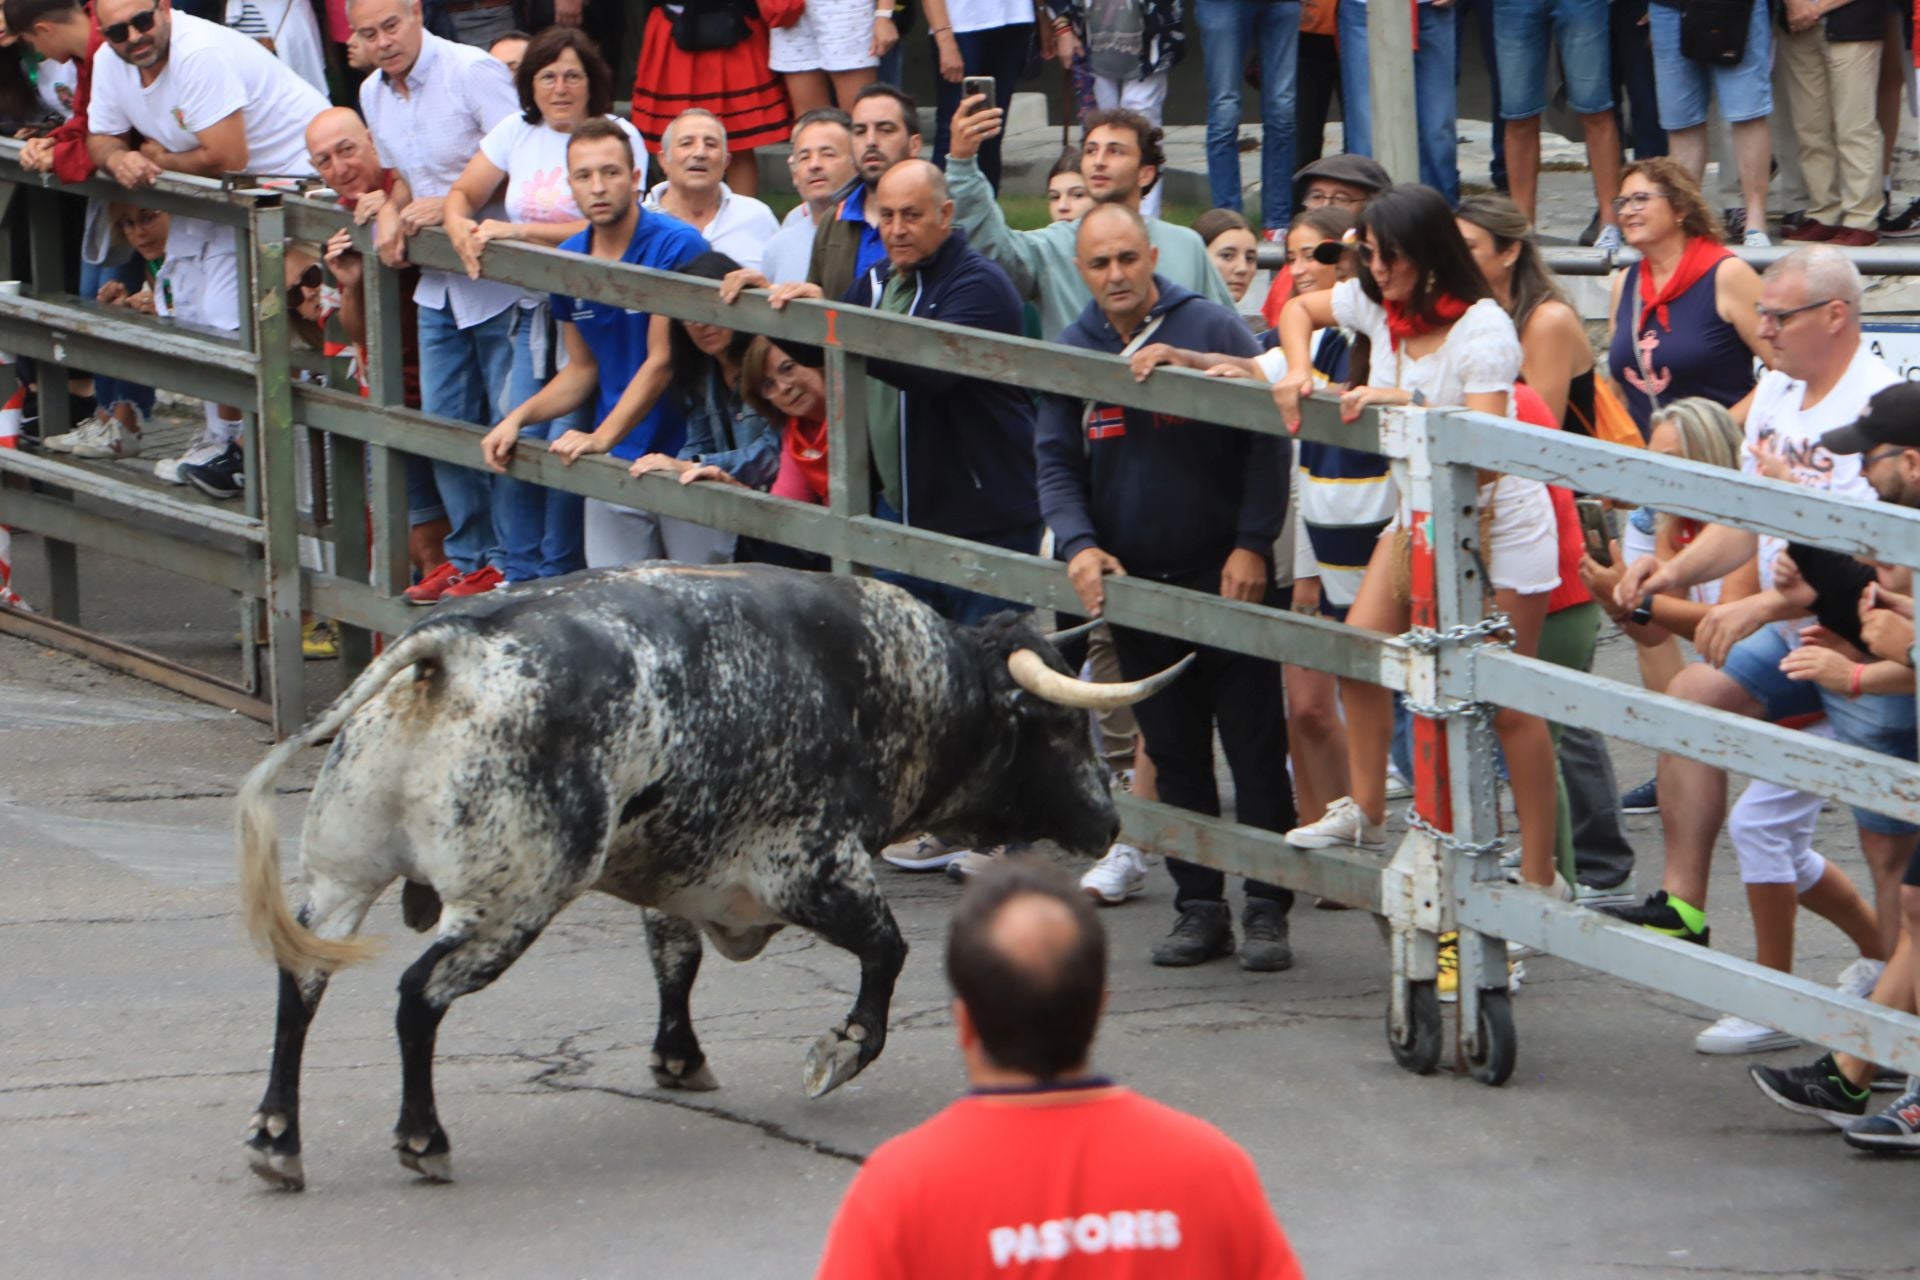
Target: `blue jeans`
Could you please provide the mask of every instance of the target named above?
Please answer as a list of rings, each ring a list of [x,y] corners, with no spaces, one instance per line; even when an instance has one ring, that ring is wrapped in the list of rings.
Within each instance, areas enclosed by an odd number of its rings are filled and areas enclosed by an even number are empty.
[[[1455,63],[1456,82],[1460,73],[1461,51],[1467,38],[1466,29],[1470,19],[1477,30],[1483,62],[1488,78],[1488,86],[1494,106],[1489,131],[1492,156],[1490,171],[1491,184],[1499,191],[1505,193],[1509,188],[1504,142],[1504,128],[1498,108],[1501,88],[1495,44],[1495,24],[1492,8],[1493,0],[1456,0],[1457,16]]]
[[[423,412],[461,422],[489,426],[503,416],[512,362],[510,335],[513,307],[463,330],[457,326],[451,308],[418,308],[420,376]],[[488,565],[499,568],[503,558],[492,515],[492,473],[436,459],[432,464],[434,480],[452,528],[444,540],[444,553],[462,574]]]
[[[1610,56],[1611,36],[1608,0],[1492,0],[1499,82],[1495,91],[1499,114],[1502,120],[1526,120],[1543,114],[1547,106],[1546,82],[1554,48],[1557,44],[1570,107],[1578,115],[1596,115],[1613,108]]]
[[[1415,90],[1420,181],[1440,192],[1451,206],[1460,200],[1457,149],[1456,14],[1452,6],[1439,8],[1430,3],[1418,5],[1418,46],[1414,59]],[[1338,8],[1343,110],[1347,152],[1371,156],[1370,89],[1366,33],[1368,5],[1357,0],[1345,0]]]
[[[100,266],[81,259],[78,296],[89,301],[95,300],[102,285],[117,280],[131,293],[137,292],[147,283],[144,262],[137,256],[118,266]],[[109,410],[123,403],[133,405],[143,421],[152,412],[156,395],[152,388],[95,372],[93,376],[95,402],[100,410]]]
[[[585,567],[583,544],[583,497],[507,476],[493,477],[492,511],[503,554],[502,570],[507,580],[515,583],[573,572]],[[536,308],[513,308],[512,362],[507,403],[511,408],[527,401],[553,376],[555,359],[549,304],[543,303]],[[588,408],[584,406],[551,422],[525,423],[521,439],[547,443],[570,430],[591,430]]]
[[[1032,22],[955,34],[966,75],[989,75],[995,79],[996,105],[1004,111],[1009,107],[1016,85],[1025,73],[1034,33]],[[932,163],[943,168],[950,142],[951,121],[961,99],[961,84],[939,77],[937,50],[935,56],[937,97],[935,146]],[[997,139],[983,144],[978,154],[978,166],[997,194],[1001,176],[1001,141]]]
[[[1616,105],[1625,107],[1626,118],[1621,131],[1637,161],[1667,155],[1667,137],[1658,120],[1657,99],[1649,26],[1640,25],[1639,19],[1648,13],[1647,0],[1619,0],[1610,8],[1611,60]]]
[[[1295,122],[1300,12],[1298,0],[1196,0],[1195,17],[1201,37],[1208,104],[1206,150],[1211,203],[1216,207],[1241,210],[1242,195],[1238,137],[1243,114],[1241,96],[1250,49],[1257,49],[1259,58],[1262,135],[1262,223],[1268,229],[1284,229],[1290,221],[1295,149]]]
[[[1756,3],[1751,8],[1744,60],[1732,67],[1710,66],[1685,57],[1680,50],[1681,11],[1654,3],[1649,9],[1659,123],[1668,132],[1697,127],[1708,120],[1710,96],[1717,95],[1722,116],[1730,125],[1768,117],[1771,113],[1772,28],[1768,5]]]
[[[1762,705],[1764,718],[1775,723],[1788,718],[1824,712],[1832,732],[1846,744],[1912,761],[1916,756],[1916,704],[1912,695],[1864,694],[1856,698],[1830,692],[1810,681],[1791,681],[1780,669],[1780,663],[1792,648],[1786,624],[1771,624],[1748,636],[1731,649],[1722,671]],[[1902,820],[1855,807],[1852,812],[1861,830],[1890,835],[1913,835],[1920,828]]]

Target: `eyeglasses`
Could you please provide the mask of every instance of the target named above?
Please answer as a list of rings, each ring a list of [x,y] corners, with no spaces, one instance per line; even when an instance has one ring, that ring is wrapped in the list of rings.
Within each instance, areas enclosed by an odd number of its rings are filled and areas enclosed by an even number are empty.
[[[289,309],[298,310],[307,292],[318,289],[323,283],[324,275],[320,265],[315,264],[309,266],[296,280],[288,285],[286,291]]]
[[[1870,469],[1880,461],[1897,456],[1907,451],[1907,446],[1883,446],[1870,451],[1862,458],[1861,467],[1863,472]]]
[[[1663,191],[1641,190],[1626,196],[1617,197],[1611,201],[1611,209],[1617,217],[1630,208],[1636,211],[1643,211],[1654,198],[1671,199]]]
[[[1337,265],[1343,255],[1345,246],[1340,240],[1330,239],[1319,242],[1309,250],[1309,255],[1314,262],[1324,265]]]
[[[574,86],[586,83],[587,77],[584,71],[573,69],[557,69],[549,68],[541,71],[532,78],[535,86],[544,89],[551,89],[561,84]]]
[[[150,208],[142,208],[123,215],[112,225],[123,234],[134,228],[146,228],[165,216],[162,211]]]
[[[1353,195],[1342,192],[1330,192],[1321,190],[1308,193],[1304,201],[1305,207],[1311,208],[1322,207],[1330,205],[1342,208],[1356,208],[1366,204],[1366,197]]]
[[[133,33],[147,34],[155,28],[160,5],[156,3],[153,7],[146,11],[132,15],[127,21],[107,25],[100,28],[106,41],[115,44],[127,43]]]
[[[1783,327],[1787,320],[1798,314],[1825,306],[1838,299],[1829,298],[1807,303],[1797,307],[1782,309],[1769,308],[1759,304],[1755,304],[1755,313],[1761,322],[1771,322],[1777,328]]]
[[[315,170],[322,170],[336,163],[350,160],[358,154],[359,149],[356,143],[350,140],[343,140],[335,145],[330,151],[321,151],[312,153],[309,158]]]

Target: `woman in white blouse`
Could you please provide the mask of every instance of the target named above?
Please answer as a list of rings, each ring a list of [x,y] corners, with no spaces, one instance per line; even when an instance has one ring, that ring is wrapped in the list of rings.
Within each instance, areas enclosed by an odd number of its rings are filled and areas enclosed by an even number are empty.
[[[1491,296],[1443,198],[1425,187],[1396,186],[1372,199],[1362,216],[1356,246],[1361,272],[1326,293],[1297,296],[1283,310],[1279,329],[1290,372],[1274,385],[1274,398],[1288,424],[1298,424],[1300,398],[1312,391],[1311,333],[1332,324],[1347,328],[1371,343],[1364,382],[1355,359],[1355,385],[1342,396],[1341,417],[1351,422],[1365,407],[1399,405],[1455,406],[1507,417],[1523,354],[1511,320]],[[1515,652],[1534,655],[1551,592],[1559,583],[1557,526],[1547,489],[1537,481],[1482,473],[1479,501],[1493,513],[1484,548],[1495,607],[1512,619]],[[1393,725],[1392,697],[1377,686],[1342,681],[1341,693],[1349,728],[1351,796],[1335,802],[1321,820],[1287,834],[1296,847],[1383,847],[1386,765]],[[1571,896],[1554,869],[1555,759],[1545,721],[1503,708],[1494,721],[1507,758],[1520,828],[1524,880]],[[1409,625],[1409,605],[1397,596],[1395,559],[1409,515],[1404,497],[1394,527],[1378,542],[1348,619],[1356,627],[1398,633]]]
[[[574,27],[548,27],[531,40],[515,75],[523,110],[494,126],[446,199],[443,227],[471,275],[478,278],[486,245],[504,239],[556,247],[588,227],[571,193],[566,160],[569,134],[584,119],[606,115],[629,135],[637,166],[645,165],[646,150],[631,123],[611,115],[611,74],[592,40]],[[584,567],[581,498],[504,476],[493,479],[493,513],[504,554],[503,574],[509,583],[562,574]],[[505,404],[522,404],[552,377],[560,352],[547,294],[527,294],[519,302],[513,325],[513,362]],[[522,438],[548,441],[572,429],[588,429],[585,407],[550,423],[528,424]]]

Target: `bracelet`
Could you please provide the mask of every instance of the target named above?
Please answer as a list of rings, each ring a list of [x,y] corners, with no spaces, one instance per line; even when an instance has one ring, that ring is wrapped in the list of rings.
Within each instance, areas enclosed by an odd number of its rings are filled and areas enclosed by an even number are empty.
[[[876,20],[885,19],[890,21],[894,20],[896,11],[890,7],[886,9],[876,9],[874,15]]]
[[[1857,698],[1861,696],[1863,675],[1866,668],[1865,664],[1856,663],[1853,668],[1850,678],[1848,697]]]
[[[1065,17],[1056,17],[1053,21],[1053,29],[1056,31],[1065,31],[1071,28],[1071,20]]]
[[[953,29],[949,26],[930,29],[929,36],[937,36],[941,34],[950,34]]]

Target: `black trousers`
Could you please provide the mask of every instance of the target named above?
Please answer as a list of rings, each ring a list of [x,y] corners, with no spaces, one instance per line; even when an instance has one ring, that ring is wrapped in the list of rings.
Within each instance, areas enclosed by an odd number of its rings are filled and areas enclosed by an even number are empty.
[[[1234,783],[1236,814],[1242,824],[1282,833],[1296,825],[1297,816],[1287,769],[1287,739],[1281,671],[1278,663],[1202,647],[1195,664],[1168,688],[1133,708],[1147,751],[1155,766],[1160,800],[1171,805],[1214,817],[1221,813],[1214,769],[1213,743],[1216,727]],[[1142,679],[1178,661],[1196,648],[1190,642],[1115,626],[1111,634],[1124,679]],[[1166,863],[1176,885],[1176,907],[1224,900],[1225,874],[1170,856]],[[1250,879],[1245,884],[1247,897],[1275,900],[1290,909],[1294,895],[1285,888]],[[1212,595],[1218,591],[1218,572],[1181,584]]]
[[[1296,171],[1318,161],[1323,156],[1325,128],[1329,118],[1332,102],[1339,90],[1339,65],[1336,39],[1331,35],[1303,34],[1299,38],[1297,61],[1295,162]]]

